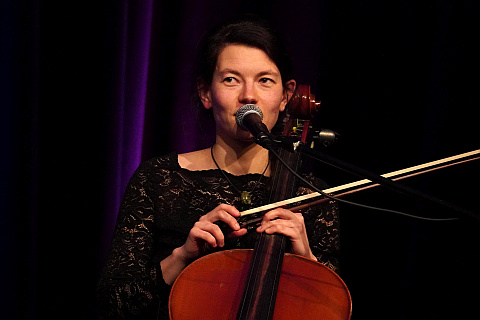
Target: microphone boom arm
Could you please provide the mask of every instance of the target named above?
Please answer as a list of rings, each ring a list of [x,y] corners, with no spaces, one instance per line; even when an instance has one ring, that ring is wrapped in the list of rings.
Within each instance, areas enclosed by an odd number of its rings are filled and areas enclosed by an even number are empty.
[[[415,189],[393,181],[393,180],[386,178],[334,157],[305,146],[302,142],[288,137],[276,136],[271,136],[273,142],[278,146],[292,152],[299,152],[324,163],[360,177],[371,181],[388,188],[398,193],[404,194],[419,200],[436,204],[454,211],[466,217],[472,218],[480,222],[480,216],[474,212],[447,202]]]

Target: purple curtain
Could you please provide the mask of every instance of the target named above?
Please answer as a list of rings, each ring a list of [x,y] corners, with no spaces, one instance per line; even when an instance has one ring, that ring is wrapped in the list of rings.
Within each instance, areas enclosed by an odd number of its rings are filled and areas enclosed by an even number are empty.
[[[211,127],[204,125],[191,98],[193,94],[193,59],[199,39],[208,28],[242,13],[255,13],[271,21],[280,31],[291,51],[298,83],[309,84],[323,106],[314,124],[340,133],[340,139],[327,152],[380,174],[478,148],[477,93],[480,82],[479,49],[476,42],[480,35],[478,3],[452,0],[414,2],[399,0],[341,3],[333,1],[211,1],[127,1],[85,2],[29,0],[5,0],[0,3],[0,134],[2,161],[0,181],[0,319],[33,319],[42,318],[97,319],[94,291],[110,243],[121,198],[129,178],[142,160],[172,152],[187,152],[210,145],[213,137]],[[464,218],[452,223],[428,223],[342,205],[342,277],[352,291],[355,317],[374,319],[444,319],[480,316],[472,290],[479,285],[478,224]],[[412,186],[478,212],[474,186],[480,174],[478,164],[472,163],[405,182]],[[455,216],[455,213],[379,189],[352,196],[351,200],[428,216]],[[333,186],[357,179],[320,163],[309,165],[315,173]]]
[[[110,174],[108,180],[110,184],[107,197],[109,204],[105,212],[104,237],[105,244],[102,248],[104,253],[110,242],[110,237],[113,233],[113,229],[122,196],[129,179],[141,161],[143,137],[145,118],[145,110],[150,52],[151,31],[153,8],[153,1],[143,1],[133,4],[129,1],[121,1],[118,28],[118,33],[114,72],[116,77],[113,86],[113,103],[112,118],[110,122],[112,138],[109,152]]]

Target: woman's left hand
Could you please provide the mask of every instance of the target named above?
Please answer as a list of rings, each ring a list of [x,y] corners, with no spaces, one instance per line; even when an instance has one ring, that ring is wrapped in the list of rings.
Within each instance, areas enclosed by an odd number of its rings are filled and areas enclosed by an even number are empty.
[[[303,214],[299,213],[295,213],[289,210],[281,208],[277,208],[266,213],[263,218],[261,224],[257,229],[257,233],[265,232],[270,235],[274,233],[281,234],[288,236],[292,244],[292,253],[306,257],[310,259],[317,260],[310,248],[305,226]]]

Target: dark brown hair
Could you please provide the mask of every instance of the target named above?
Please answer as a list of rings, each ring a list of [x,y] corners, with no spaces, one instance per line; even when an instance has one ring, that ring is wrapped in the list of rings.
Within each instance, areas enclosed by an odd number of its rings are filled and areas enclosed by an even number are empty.
[[[265,52],[270,59],[275,63],[280,72],[284,87],[286,82],[293,79],[292,63],[284,45],[280,37],[270,26],[266,21],[252,17],[240,19],[221,25],[210,32],[205,36],[200,44],[196,64],[195,76],[196,88],[200,88],[204,89],[210,87],[219,54],[227,46],[233,44],[238,44],[247,46],[257,48]]]

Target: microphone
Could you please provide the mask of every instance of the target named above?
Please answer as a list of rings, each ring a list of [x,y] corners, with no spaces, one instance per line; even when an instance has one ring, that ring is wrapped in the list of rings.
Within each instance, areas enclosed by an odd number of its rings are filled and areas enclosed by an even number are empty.
[[[239,108],[236,114],[236,122],[238,126],[242,129],[251,133],[257,143],[268,150],[272,145],[272,143],[268,129],[262,121],[263,119],[263,114],[260,108],[253,104],[246,104]]]

